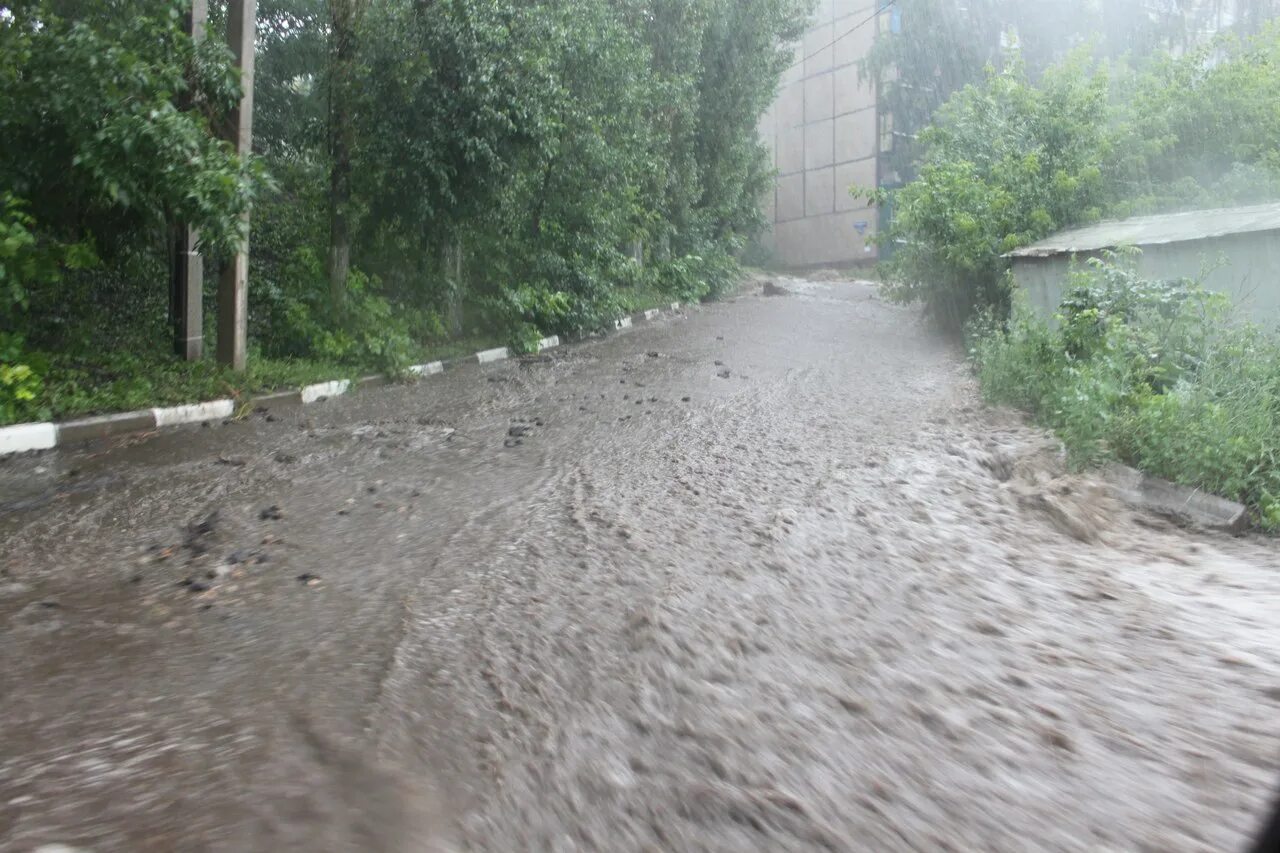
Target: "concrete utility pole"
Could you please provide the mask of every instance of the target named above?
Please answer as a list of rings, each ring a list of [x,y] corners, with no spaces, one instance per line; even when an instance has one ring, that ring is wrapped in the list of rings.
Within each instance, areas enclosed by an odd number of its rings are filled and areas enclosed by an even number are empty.
[[[199,360],[203,354],[203,262],[198,250],[198,231],[184,224],[177,224],[173,229],[170,289],[170,319],[173,325],[175,354],[187,361]],[[205,38],[208,13],[207,0],[193,0],[186,22],[187,32],[197,44]]]
[[[247,333],[248,242],[249,213],[244,214],[245,240],[233,257],[221,270],[218,287],[217,360],[240,371],[245,368]],[[232,143],[237,154],[245,158],[251,153],[256,25],[256,0],[230,0],[228,11],[228,42],[240,71],[243,94],[240,102],[229,118],[226,137]]]

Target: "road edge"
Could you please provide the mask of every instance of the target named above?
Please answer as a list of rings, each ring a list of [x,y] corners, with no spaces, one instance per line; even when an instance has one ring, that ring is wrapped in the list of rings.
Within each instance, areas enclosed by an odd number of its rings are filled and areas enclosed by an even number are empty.
[[[511,349],[502,347],[477,352],[469,356],[407,367],[403,377],[375,374],[355,379],[337,379],[296,388],[270,391],[243,400],[222,399],[87,417],[67,421],[23,423],[0,427],[0,458],[28,452],[40,452],[112,437],[153,432],[164,428],[234,417],[237,411],[272,405],[311,405],[358,390],[375,388],[406,377],[412,381],[420,381],[466,365],[483,365],[501,362],[512,357]],[[663,313],[677,314],[686,306],[674,301],[669,306],[639,311],[616,319],[612,325],[619,332],[658,319]],[[538,353],[569,344],[559,336],[549,336],[538,341]]]

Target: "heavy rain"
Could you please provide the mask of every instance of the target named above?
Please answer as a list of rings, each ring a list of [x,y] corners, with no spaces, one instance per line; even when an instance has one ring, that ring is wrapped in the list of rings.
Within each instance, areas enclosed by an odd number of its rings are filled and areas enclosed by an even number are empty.
[[[145,851],[1280,851],[1280,20],[1270,0],[208,0],[0,0],[0,744],[0,852]]]

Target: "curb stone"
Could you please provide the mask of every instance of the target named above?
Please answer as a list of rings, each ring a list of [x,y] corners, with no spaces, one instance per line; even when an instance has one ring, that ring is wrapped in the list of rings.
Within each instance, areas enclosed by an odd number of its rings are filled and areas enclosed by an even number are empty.
[[[223,419],[233,415],[235,404],[231,398],[213,401],[163,408],[155,408],[151,410],[156,428]]]
[[[0,428],[0,455],[21,452],[29,450],[41,450],[56,447],[58,439],[58,426],[51,422],[21,424]]]
[[[1251,522],[1246,506],[1193,488],[1175,484],[1123,465],[1113,464],[1104,469],[1118,499],[1130,506],[1181,522],[1204,528],[1235,534],[1243,533]]]
[[[436,361],[427,364],[412,366],[408,368],[406,372],[412,375],[422,377],[439,374],[444,371],[444,364],[440,361]]]
[[[57,444],[63,445],[124,434],[143,432],[156,429],[156,422],[153,410],[94,417],[58,424]]]
[[[160,428],[225,419],[235,415],[237,401],[229,398],[210,401],[87,417],[69,421],[27,423],[0,427],[0,457],[26,452],[47,450],[97,439],[152,431]],[[301,388],[270,392],[248,398],[243,404],[253,407],[283,405],[309,405],[346,394],[355,389],[374,388],[388,384],[393,379],[381,374],[373,374],[354,380],[342,379],[308,385]],[[464,366],[496,363],[510,358],[509,348],[503,347],[478,352],[470,356],[411,366],[404,372],[420,378],[441,374]],[[679,312],[682,304],[675,302],[667,309],[651,309],[614,320],[614,330],[631,329],[634,322],[650,322],[660,316],[663,311]],[[560,347],[573,341],[560,336],[549,336],[539,341],[538,352]]]
[[[272,392],[251,398],[249,403],[254,406],[268,407],[275,405],[302,405],[303,402],[300,389]]]
[[[346,394],[351,386],[351,381],[343,379],[305,386],[301,390],[302,403],[306,405]]]
[[[479,364],[477,356],[474,355],[469,357],[460,357],[443,360],[441,363],[443,372],[451,372],[467,366]]]

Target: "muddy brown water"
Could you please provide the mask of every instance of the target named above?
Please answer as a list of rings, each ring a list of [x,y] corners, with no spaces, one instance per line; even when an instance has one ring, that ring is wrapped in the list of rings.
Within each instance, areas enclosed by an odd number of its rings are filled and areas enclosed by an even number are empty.
[[[527,363],[507,363],[232,422],[0,463],[0,850],[27,851],[58,843],[89,851],[254,851],[1235,850],[1248,839],[1280,780],[1280,556],[1273,540],[1192,534],[1121,509],[1085,478],[1064,475],[1046,438],[1011,415],[981,408],[956,352],[860,283],[787,281],[788,297],[749,295]]]

